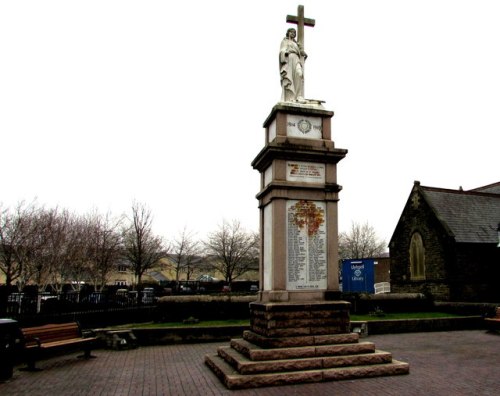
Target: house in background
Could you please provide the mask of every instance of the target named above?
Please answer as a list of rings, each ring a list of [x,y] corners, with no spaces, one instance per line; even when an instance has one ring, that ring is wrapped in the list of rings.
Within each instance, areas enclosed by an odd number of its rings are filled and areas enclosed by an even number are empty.
[[[400,293],[419,292],[432,296],[435,300],[450,301],[467,301],[500,302],[500,249],[499,244],[500,210],[500,182],[468,191],[447,189],[421,186],[416,180],[389,244],[391,261],[391,291]]]
[[[198,279],[202,276],[207,275],[219,280],[224,280],[224,274],[216,271],[210,261],[212,258],[204,256],[194,256],[187,258],[183,258],[179,266],[180,270],[178,276],[178,281],[193,281]],[[142,280],[143,284],[160,284],[170,281],[175,281],[177,277],[176,271],[178,258],[173,254],[165,254],[158,264],[144,273]],[[108,276],[108,285],[127,286],[133,286],[136,282],[133,269],[130,263],[125,260],[121,260],[117,264],[115,269]],[[255,261],[246,272],[236,279],[236,281],[258,281],[258,270],[259,272],[258,260]]]

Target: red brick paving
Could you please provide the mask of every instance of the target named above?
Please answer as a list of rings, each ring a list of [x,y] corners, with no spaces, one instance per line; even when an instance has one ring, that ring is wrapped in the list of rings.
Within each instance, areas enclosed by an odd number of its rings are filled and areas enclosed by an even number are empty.
[[[75,359],[76,354],[57,357],[36,363],[43,370],[39,372],[26,372],[15,369],[13,379],[0,385],[0,395],[93,395],[201,395],[205,396],[226,395],[312,395],[317,396],[330,394],[355,395],[454,395],[500,395],[500,335],[479,331],[437,332],[370,336],[364,340],[373,341],[378,349],[392,352],[394,358],[410,363],[410,374],[404,376],[384,377],[350,381],[345,381],[233,391],[227,390],[204,364],[204,354],[215,352],[218,345],[225,345],[229,343],[214,343],[145,347],[127,351],[95,350],[96,359],[86,360]]]

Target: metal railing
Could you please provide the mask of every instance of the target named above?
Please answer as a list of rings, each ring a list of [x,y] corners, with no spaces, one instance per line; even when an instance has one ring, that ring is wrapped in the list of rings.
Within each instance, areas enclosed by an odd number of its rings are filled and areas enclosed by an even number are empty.
[[[73,312],[90,311],[132,307],[142,305],[152,305],[156,303],[157,299],[153,293],[149,291],[129,291],[126,289],[120,289],[114,293],[95,292],[87,293],[73,291],[64,293],[54,294],[42,292],[43,293],[24,293],[22,292],[10,293],[5,301],[0,301],[0,315],[4,316],[15,317],[23,315],[29,315]]]

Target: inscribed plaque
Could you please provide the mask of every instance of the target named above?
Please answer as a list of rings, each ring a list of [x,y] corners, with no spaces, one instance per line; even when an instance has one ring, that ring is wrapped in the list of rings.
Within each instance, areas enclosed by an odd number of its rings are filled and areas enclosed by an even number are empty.
[[[322,117],[308,117],[299,115],[295,115],[287,114],[287,136],[292,137],[298,137],[310,139],[322,139]]]
[[[287,161],[286,165],[287,169],[286,180],[289,181],[296,181],[321,184],[325,183],[325,165],[321,164],[306,162],[291,161]]]
[[[287,203],[287,290],[315,290],[326,289],[327,285],[327,276],[326,211],[326,203],[321,201],[289,200]]]

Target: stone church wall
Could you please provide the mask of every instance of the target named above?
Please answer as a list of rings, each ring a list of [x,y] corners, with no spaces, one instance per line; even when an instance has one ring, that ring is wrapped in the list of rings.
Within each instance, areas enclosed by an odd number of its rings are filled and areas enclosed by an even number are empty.
[[[404,210],[391,241],[390,249],[391,263],[391,291],[401,293],[422,293],[432,296],[434,300],[446,301],[450,299],[450,291],[447,278],[450,271],[447,265],[454,256],[453,249],[446,232],[436,218],[432,210],[418,194],[414,192]],[[411,278],[409,249],[411,239],[414,232],[419,232],[422,237],[425,251],[425,279],[416,280]]]

